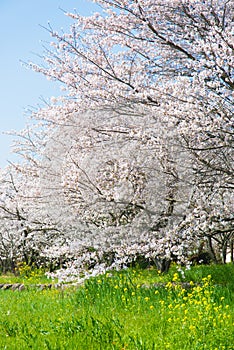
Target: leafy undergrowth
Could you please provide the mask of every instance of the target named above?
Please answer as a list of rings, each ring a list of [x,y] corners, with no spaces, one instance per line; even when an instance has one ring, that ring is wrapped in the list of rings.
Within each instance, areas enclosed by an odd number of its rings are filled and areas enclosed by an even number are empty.
[[[42,290],[8,291],[0,291],[0,341],[1,349],[67,349],[96,350],[115,349],[124,350],[133,349],[146,350],[161,349],[180,350],[187,349],[234,350],[234,290],[233,286],[234,264],[224,266],[197,266],[188,271],[178,272],[174,266],[167,275],[162,275],[154,270],[135,270],[131,269],[98,277],[88,281],[80,288]],[[186,289],[181,282],[187,282]]]

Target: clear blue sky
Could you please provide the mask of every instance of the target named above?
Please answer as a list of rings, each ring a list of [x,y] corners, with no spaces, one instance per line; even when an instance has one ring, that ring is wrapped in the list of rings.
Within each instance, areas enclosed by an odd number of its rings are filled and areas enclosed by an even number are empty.
[[[39,74],[24,68],[19,61],[39,61],[35,54],[42,54],[43,50],[41,41],[45,41],[49,42],[51,39],[48,33],[39,25],[47,26],[48,21],[57,30],[68,28],[71,20],[67,18],[59,8],[69,11],[71,11],[75,8],[77,12],[83,15],[89,15],[98,10],[97,6],[90,1],[86,0],[41,0],[37,1],[27,0],[0,0],[0,45],[1,49],[0,62],[0,168],[4,167],[7,163],[7,159],[14,160],[10,152],[10,146],[12,139],[3,133],[12,129],[19,130],[23,128],[25,124],[25,109],[29,106],[37,106],[40,102],[40,97],[47,99],[52,96],[59,95],[59,90],[58,86]]]

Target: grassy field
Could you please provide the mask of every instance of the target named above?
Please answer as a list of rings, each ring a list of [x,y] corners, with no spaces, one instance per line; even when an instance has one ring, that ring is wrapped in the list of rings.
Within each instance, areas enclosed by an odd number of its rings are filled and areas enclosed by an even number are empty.
[[[0,290],[0,349],[35,349],[66,350],[79,349],[84,350],[109,349],[128,350],[132,349],[147,350],[184,350],[202,349],[213,350],[234,350],[234,265],[229,264],[225,266],[198,266],[181,273],[173,266],[167,275],[161,275],[155,269],[149,270],[131,269],[103,276],[87,281],[84,286],[77,288],[40,290],[34,287],[29,287],[23,291]],[[41,274],[34,271],[20,277],[6,276],[0,276],[0,283],[44,283],[45,279]]]

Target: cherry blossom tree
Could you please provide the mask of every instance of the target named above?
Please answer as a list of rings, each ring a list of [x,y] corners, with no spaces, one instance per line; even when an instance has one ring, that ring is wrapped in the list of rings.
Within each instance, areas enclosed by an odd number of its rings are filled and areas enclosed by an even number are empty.
[[[40,166],[36,165],[39,170],[40,192],[46,212],[53,222],[57,222],[61,231],[66,232],[66,238],[72,244],[76,241],[75,250],[79,242],[82,250],[95,247],[96,251],[102,252],[101,256],[111,254],[115,251],[128,263],[141,253],[138,240],[141,239],[142,254],[155,255],[155,249],[149,248],[148,243],[152,244],[165,236],[165,232],[172,226],[181,221],[188,205],[190,193],[189,184],[189,160],[185,153],[179,154],[174,130],[163,127],[163,120],[152,118],[144,108],[139,111],[133,108],[118,105],[116,112],[112,107],[77,115],[73,115],[67,123],[57,127],[46,143]],[[122,253],[123,247],[129,249],[135,243],[135,247],[131,254]],[[30,161],[28,142],[25,151],[26,162]],[[30,143],[33,154],[36,141]],[[30,173],[27,169],[25,176]],[[22,171],[26,168],[24,164]]]
[[[77,273],[85,266],[95,266],[98,274],[104,257],[110,257],[109,266],[124,266],[141,254],[153,260],[163,269],[167,261],[174,259],[181,261],[202,243],[206,242],[213,260],[217,259],[214,250],[221,249],[224,261],[228,246],[233,247],[233,137],[234,59],[233,23],[234,11],[233,0],[173,0],[97,0],[101,11],[87,18],[75,13],[65,13],[73,22],[69,33],[58,33],[49,26],[48,30],[53,39],[50,47],[45,50],[44,64],[28,63],[29,67],[51,79],[61,82],[63,93],[60,97],[51,99],[51,103],[31,115],[34,120],[32,131],[25,130],[16,149],[26,160],[18,167],[28,183],[35,179],[41,196],[38,218],[46,213],[55,227],[66,237],[64,244],[57,243],[62,252],[71,258],[67,276]],[[44,254],[59,255],[51,246],[45,246]]]
[[[146,104],[152,108],[152,113],[164,114],[166,122],[176,125],[186,148],[190,150],[200,182],[213,184],[219,182],[219,186],[233,189],[233,28],[232,24],[233,12],[233,1],[151,1],[97,1],[102,6],[104,13],[85,18],[77,14],[67,13],[74,21],[70,33],[60,35],[51,28],[47,29],[57,41],[52,43],[54,50],[46,52],[45,61],[48,67],[44,68],[32,64],[32,68],[44,74],[48,77],[62,82],[69,97],[69,106],[66,115],[102,105],[125,104]],[[59,115],[61,123],[61,116],[58,111],[54,114]]]
[[[44,210],[42,203],[42,198],[40,194],[38,184],[32,174],[26,176],[14,166],[9,166],[1,171],[0,186],[0,219],[1,223],[0,234],[0,249],[1,269],[4,271],[9,269],[14,272],[18,263],[23,261],[27,264],[40,266],[42,262],[40,255],[41,250],[53,244],[58,241],[63,242],[62,232],[59,232],[58,225],[52,222]],[[26,167],[23,169],[26,171]]]

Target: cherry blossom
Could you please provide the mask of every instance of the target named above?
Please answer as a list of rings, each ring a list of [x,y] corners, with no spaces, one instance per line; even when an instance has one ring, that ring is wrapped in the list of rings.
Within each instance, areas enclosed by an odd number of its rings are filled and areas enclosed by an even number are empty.
[[[172,259],[183,263],[203,245],[215,262],[221,254],[224,263],[227,250],[233,248],[233,156],[234,36],[233,26],[234,6],[233,0],[173,0],[95,0],[101,7],[100,12],[85,18],[76,13],[66,13],[73,21],[69,33],[59,33],[50,27],[46,28],[52,39],[51,45],[45,51],[43,63],[28,63],[29,67],[51,79],[61,82],[61,97],[51,97],[50,103],[31,114],[30,126],[21,132],[15,143],[15,151],[23,157],[22,162],[14,165],[17,181],[21,181],[20,190],[14,191],[14,203],[20,202],[20,210],[27,213],[29,232],[39,232],[35,245],[41,257],[58,261],[62,257],[66,268],[58,271],[60,278],[66,280],[74,278],[79,282],[81,272],[85,278],[112,268],[128,266],[142,255],[164,270]],[[18,228],[13,231],[19,234]]]

